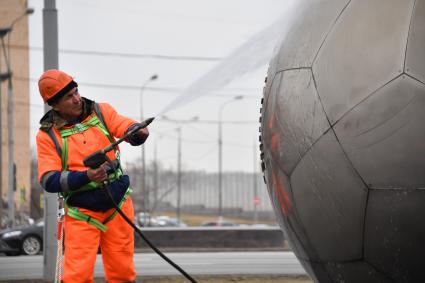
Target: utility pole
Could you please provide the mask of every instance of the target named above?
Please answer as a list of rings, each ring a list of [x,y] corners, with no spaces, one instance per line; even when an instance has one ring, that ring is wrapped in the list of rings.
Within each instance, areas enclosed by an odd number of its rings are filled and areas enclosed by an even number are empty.
[[[145,151],[145,147],[143,144],[141,147],[142,170],[142,190],[141,188],[143,207],[143,211],[147,212],[148,211],[149,201],[149,194],[147,189],[146,191],[146,172]],[[152,81],[156,80],[159,76],[155,74],[148,79],[144,82],[141,88],[140,93],[140,121],[144,120],[143,114],[144,116],[143,105],[143,99],[144,91],[147,85]]]
[[[181,154],[182,156],[181,149],[181,132],[182,124],[185,123],[194,122],[198,120],[200,118],[197,116],[195,116],[188,120],[178,120],[170,119],[166,116],[162,114],[162,118],[164,121],[168,121],[173,123],[177,123],[178,127],[176,130],[177,130],[178,134],[178,151],[177,172],[177,192],[176,217],[179,221],[180,220],[180,216],[181,196],[181,174],[182,176],[181,167]]]
[[[13,227],[15,220],[15,198],[14,200],[15,192],[15,187],[14,180],[15,182],[14,171],[15,173],[14,166],[14,148],[13,127],[14,129],[13,121],[14,123],[13,114],[13,96],[12,75],[10,75],[8,82],[7,103],[7,111],[8,121],[7,125],[8,131],[8,213],[8,227]],[[11,74],[11,67],[12,66],[8,65],[8,72]]]
[[[158,189],[159,191],[158,184],[158,172],[157,147],[157,143],[155,143],[154,148],[154,178],[153,182],[154,196],[154,203],[157,204],[158,200]]]
[[[181,127],[179,127],[178,129],[177,127],[178,135],[178,155],[177,174],[177,212],[176,210],[177,217],[175,217],[179,220],[180,220],[180,216],[181,210],[180,212],[181,200]]]
[[[226,101],[221,105],[219,109],[218,124],[218,178],[218,221],[220,224],[223,220],[223,211],[222,213],[223,200],[222,193],[223,195],[222,189],[223,191],[222,184],[222,158],[223,160],[222,153],[222,142],[223,144],[222,137],[222,114],[224,107],[225,106],[230,103],[243,98],[243,96],[239,95],[234,97],[230,100]]]
[[[44,236],[43,255],[44,259],[43,264],[43,277],[45,281],[53,282],[55,277],[56,263],[57,243],[55,234],[57,233],[57,219],[58,203],[56,194],[44,193]],[[44,0],[43,17],[43,34],[44,56],[44,70],[53,69],[58,69],[58,29],[57,12],[55,2],[55,0]],[[45,112],[49,111],[49,106],[45,105]]]
[[[258,212],[257,208],[259,204],[258,193],[258,181],[257,176],[258,176],[257,172],[258,168],[257,159],[257,149],[255,140],[254,139],[253,150],[254,169],[253,178],[253,189],[254,201],[253,199],[254,207],[254,223],[257,223],[258,221]]]

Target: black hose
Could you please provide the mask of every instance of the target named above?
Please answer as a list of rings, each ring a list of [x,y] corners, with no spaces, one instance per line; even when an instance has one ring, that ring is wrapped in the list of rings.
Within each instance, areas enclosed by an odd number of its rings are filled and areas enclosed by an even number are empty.
[[[184,277],[186,277],[189,281],[193,283],[197,283],[198,282],[187,273],[179,266],[166,256],[147,239],[136,225],[123,213],[119,207],[115,202],[110,192],[103,183],[103,187],[118,213],[122,216],[127,223],[132,227],[149,246],[154,251],[167,262],[180,272]]]

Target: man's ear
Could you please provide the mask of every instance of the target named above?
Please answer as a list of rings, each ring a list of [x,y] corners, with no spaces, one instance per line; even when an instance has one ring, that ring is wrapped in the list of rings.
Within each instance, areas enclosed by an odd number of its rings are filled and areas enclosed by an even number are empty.
[[[51,105],[51,108],[56,111],[58,110],[57,103],[55,103]]]

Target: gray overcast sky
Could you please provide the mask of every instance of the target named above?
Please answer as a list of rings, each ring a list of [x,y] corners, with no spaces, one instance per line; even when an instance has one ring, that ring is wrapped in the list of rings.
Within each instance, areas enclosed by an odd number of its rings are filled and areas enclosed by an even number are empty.
[[[288,6],[288,1],[276,0],[212,0],[206,1],[184,0],[123,0],[119,1],[105,0],[75,0],[71,1],[57,0],[59,24],[59,48],[64,51],[59,54],[59,67],[74,76],[79,83],[81,95],[99,101],[109,102],[122,114],[137,119],[140,115],[140,87],[153,74],[158,74],[158,79],[149,83],[143,93],[143,108],[145,117],[154,116],[202,76],[220,63],[231,54],[253,36],[280,18]],[[259,107],[268,63],[257,69],[234,79],[227,85],[185,105],[163,113],[171,119],[187,120],[196,116],[201,121],[217,121],[220,106],[236,95],[244,95],[244,99],[225,105],[223,112],[223,121],[245,121],[254,123],[234,124],[223,124],[223,170],[252,171],[254,166],[253,156],[254,146],[258,150]],[[204,169],[212,172],[218,170],[217,124],[195,122],[182,125],[182,160],[185,169]],[[158,159],[167,167],[177,167],[177,124],[164,121],[159,116],[150,127],[151,136],[145,146],[147,162],[153,159],[156,144]],[[42,51],[36,47],[42,47],[42,0],[29,0],[29,6],[35,8],[35,12],[30,18],[30,78],[37,79],[43,71]],[[33,146],[38,123],[43,112],[42,101],[39,97],[36,80],[30,83],[31,103],[31,137]],[[123,163],[140,161],[140,149],[122,145]],[[122,54],[163,55],[177,57],[168,59],[155,56],[126,56]],[[179,57],[199,57],[210,60],[189,60]],[[94,51],[90,53],[71,52],[69,51]],[[258,55],[253,50],[252,61]]]

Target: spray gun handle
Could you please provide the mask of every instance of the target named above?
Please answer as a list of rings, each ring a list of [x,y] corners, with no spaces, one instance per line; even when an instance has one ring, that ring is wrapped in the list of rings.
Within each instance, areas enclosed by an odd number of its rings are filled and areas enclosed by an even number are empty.
[[[87,167],[94,169],[98,168],[104,163],[107,161],[110,162],[109,158],[106,155],[106,153],[112,150],[116,146],[130,136],[140,129],[145,128],[154,120],[154,117],[147,119],[143,121],[136,127],[132,130],[126,134],[120,139],[112,143],[104,149],[96,151],[85,158],[83,160],[83,164]]]
[[[104,150],[99,150],[95,152],[84,158],[83,163],[85,166],[93,169],[97,169],[98,168],[104,163],[108,160],[106,154]]]

